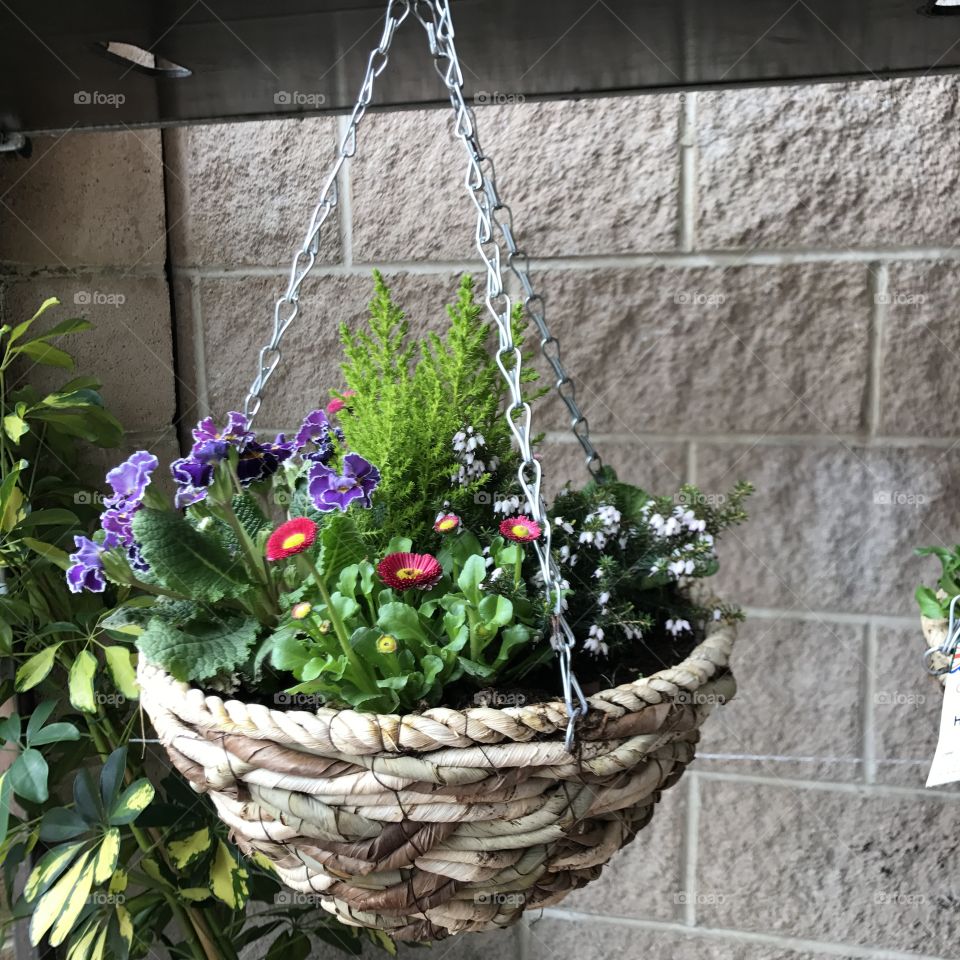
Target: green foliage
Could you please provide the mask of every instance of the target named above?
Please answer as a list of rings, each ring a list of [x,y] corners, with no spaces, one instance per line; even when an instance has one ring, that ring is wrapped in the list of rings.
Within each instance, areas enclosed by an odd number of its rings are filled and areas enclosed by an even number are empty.
[[[273,667],[292,674],[301,682],[287,691],[292,695],[381,713],[438,705],[459,680],[472,687],[484,686],[496,679],[505,680],[536,639],[542,636],[545,618],[541,601],[528,599],[523,581],[510,585],[511,597],[497,591],[499,584],[490,581],[479,540],[466,530],[449,538],[439,553],[444,572],[438,583],[429,590],[396,590],[380,585],[373,566],[367,559],[324,570],[324,580],[338,588],[329,595],[309,581],[287,598],[287,607],[310,602],[309,614],[297,620],[288,614],[268,644]],[[518,547],[497,536],[489,549],[499,569],[519,566],[522,560]],[[391,549],[409,550],[409,539],[391,543]],[[539,654],[550,655],[548,643],[538,645]]]
[[[941,563],[941,572],[936,584],[937,590],[922,585],[917,587],[915,596],[923,616],[933,619],[948,619],[951,600],[960,593],[960,544],[951,550],[943,547],[934,547],[918,548],[914,551],[917,556],[935,556]]]
[[[214,603],[224,598],[236,598],[251,588],[251,581],[243,564],[211,538],[205,536],[179,514],[170,511],[146,509],[139,510],[133,521],[134,534],[153,575],[164,588],[180,596],[201,602]]]
[[[353,394],[339,418],[349,446],[378,466],[382,478],[373,510],[357,522],[376,549],[396,536],[409,536],[416,544],[424,541],[445,502],[475,527],[490,522],[490,496],[477,497],[482,490],[505,495],[513,490],[516,457],[512,449],[510,429],[503,416],[506,385],[491,352],[492,324],[482,318],[486,307],[475,303],[472,278],[463,277],[456,303],[448,307],[449,324],[442,336],[434,333],[419,343],[410,338],[408,320],[392,299],[381,274],[374,273],[375,294],[370,306],[369,329],[353,333],[345,325],[340,328],[345,359],[342,367],[346,386]],[[456,481],[461,465],[453,446],[454,435],[470,426],[485,439],[485,446],[476,453],[488,469],[462,483]],[[519,309],[513,319],[515,343],[522,345],[524,327]],[[521,379],[528,384],[537,378],[529,366]]]
[[[712,576],[717,571],[716,539],[725,529],[747,519],[743,504],[753,487],[740,482],[728,494],[710,498],[691,485],[684,485],[674,497],[654,497],[639,488],[619,481],[609,467],[600,478],[580,491],[563,490],[554,501],[552,512],[553,544],[563,577],[568,583],[569,622],[576,624],[586,648],[596,654],[608,652],[611,662],[629,663],[646,673],[674,663],[713,620],[740,620],[741,612],[689,588],[692,581]]]
[[[57,302],[50,300],[25,323],[0,328],[0,564],[5,590],[0,596],[0,652],[6,668],[0,681],[0,703],[17,698],[17,713],[0,721],[0,740],[11,764],[0,777],[0,866],[3,875],[0,938],[18,918],[30,917],[32,937],[44,952],[76,960],[141,960],[161,949],[177,960],[234,960],[247,938],[245,904],[235,894],[229,906],[219,893],[239,891],[238,873],[246,871],[249,901],[266,911],[274,928],[256,927],[265,944],[282,933],[284,945],[302,936],[323,938],[356,955],[370,936],[341,926],[318,909],[280,902],[277,877],[260,863],[243,866],[211,804],[174,776],[153,787],[145,778],[144,752],[119,749],[141,730],[132,639],[147,628],[165,588],[154,582],[143,584],[150,597],[132,593],[133,578],[125,560],[116,560],[123,579],[104,593],[71,594],[63,577],[76,533],[88,535],[97,519],[99,481],[91,483],[81,470],[92,446],[114,447],[122,436],[119,424],[104,408],[96,379],[80,375],[51,393],[26,385],[10,390],[11,374],[38,362],[65,371],[74,367],[68,353],[52,341],[88,330],[87,320],[67,320],[37,332]],[[177,866],[167,845],[203,823],[221,852],[215,872],[211,862]],[[240,616],[256,630],[257,614],[242,597],[218,602],[228,616]],[[14,900],[14,871],[25,861],[33,867],[23,898]],[[186,601],[177,624],[185,630],[198,602]],[[203,574],[202,595],[214,595]],[[176,568],[177,577],[194,576]]]
[[[163,616],[152,616],[137,642],[140,650],[151,662],[161,664],[177,679],[188,681],[203,681],[232,672],[247,659],[258,634],[258,624],[241,615],[231,617],[210,615],[206,618],[201,616],[179,627]],[[159,604],[155,611],[162,608]]]

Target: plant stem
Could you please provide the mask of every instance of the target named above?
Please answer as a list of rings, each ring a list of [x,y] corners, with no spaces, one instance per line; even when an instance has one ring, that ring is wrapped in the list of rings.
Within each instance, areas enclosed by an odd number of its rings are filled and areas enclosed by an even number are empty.
[[[478,663],[482,652],[480,645],[480,638],[478,635],[478,619],[477,614],[472,605],[468,603],[466,609],[469,631],[471,660]]]
[[[345,625],[338,611],[333,604],[331,596],[322,577],[314,564],[305,555],[301,554],[297,557],[302,560],[302,565],[312,577],[328,611],[330,619],[342,650],[356,673],[369,693],[377,693],[379,689],[350,643]]]

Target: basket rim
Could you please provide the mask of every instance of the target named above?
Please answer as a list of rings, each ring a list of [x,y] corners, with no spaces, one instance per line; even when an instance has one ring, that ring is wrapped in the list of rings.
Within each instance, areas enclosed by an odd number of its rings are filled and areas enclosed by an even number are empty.
[[[438,706],[419,713],[385,714],[359,712],[349,708],[317,707],[309,709],[281,710],[261,704],[215,696],[177,679],[141,655],[138,668],[142,704],[149,715],[156,711],[169,714],[188,726],[218,733],[235,733],[292,744],[308,743],[344,754],[406,753],[513,741],[519,742],[565,735],[567,723],[566,706],[561,698],[531,704],[502,707],[477,706],[458,709]],[[607,729],[620,718],[662,704],[673,703],[713,682],[717,689],[716,702],[723,702],[734,694],[734,684],[714,681],[729,671],[730,657],[737,633],[735,622],[709,625],[704,639],[678,664],[586,697],[590,710],[577,728],[601,728],[608,738],[615,731]]]

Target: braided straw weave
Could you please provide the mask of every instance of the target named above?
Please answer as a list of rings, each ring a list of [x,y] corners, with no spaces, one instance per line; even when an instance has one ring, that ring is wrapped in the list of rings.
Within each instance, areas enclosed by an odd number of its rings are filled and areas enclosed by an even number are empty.
[[[732,626],[718,626],[680,665],[589,697],[590,712],[578,725],[576,754],[564,750],[566,712],[562,700],[508,708],[432,709],[402,716],[359,713],[349,710],[282,711],[203,694],[141,659],[142,703],[176,767],[198,791],[208,793],[243,852],[265,854],[288,887],[311,896],[346,923],[382,929],[401,940],[434,940],[454,933],[508,926],[526,909],[550,906],[600,874],[603,865],[649,821],[661,791],[676,782],[693,756],[699,728],[714,705],[732,697],[736,687],[727,665],[736,634]]]
[[[921,616],[921,625],[924,637],[928,648],[938,650],[930,658],[930,668],[942,671],[936,678],[941,686],[945,686],[946,681],[951,662],[951,658],[942,653],[939,649],[946,639],[948,631],[948,620],[929,618]]]

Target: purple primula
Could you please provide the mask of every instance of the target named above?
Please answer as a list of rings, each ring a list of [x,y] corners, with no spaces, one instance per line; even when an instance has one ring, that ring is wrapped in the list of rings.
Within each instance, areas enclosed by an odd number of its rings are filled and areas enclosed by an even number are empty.
[[[308,414],[295,438],[296,447],[303,459],[324,464],[328,463],[335,451],[334,437],[342,443],[344,439],[342,428],[332,426],[325,412],[318,409]],[[314,448],[310,453],[303,453],[304,448],[312,444]]]
[[[240,482],[245,485],[265,479],[274,474],[281,464],[292,456],[296,449],[295,441],[287,441],[283,434],[278,434],[274,442],[249,441],[242,449],[237,467],[237,475]]]
[[[249,418],[244,414],[236,411],[228,412],[226,426],[220,431],[211,416],[200,421],[192,432],[195,442],[190,455],[204,462],[216,461],[225,458],[229,446],[242,447],[256,437],[249,427]]]
[[[105,533],[103,544],[104,549],[125,548],[131,567],[135,570],[143,572],[151,569],[142,556],[139,545],[134,537],[132,528],[133,518],[136,509],[129,513],[115,509],[111,509],[104,512],[101,517],[101,527]]]
[[[102,546],[85,537],[75,536],[77,551],[69,557],[73,565],[67,570],[67,583],[72,592],[78,593],[85,589],[94,592],[103,592],[106,582],[103,575],[102,555],[105,550],[124,549],[133,569],[143,572],[149,570],[149,566],[143,558],[132,531],[133,516],[140,509],[153,472],[159,464],[158,458],[146,451],[136,451],[125,461],[107,473],[106,480],[113,490],[112,494],[104,499],[106,509],[101,516],[100,523],[105,535]]]
[[[212,463],[203,462],[193,456],[179,459],[171,463],[170,467],[172,476],[177,485],[177,491],[175,495],[175,504],[178,509],[182,509],[205,498],[207,493],[206,488],[213,479],[214,467]]]
[[[340,472],[320,463],[313,464],[308,474],[308,492],[316,509],[326,512],[335,509],[345,511],[353,500],[359,500],[361,506],[371,507],[371,495],[380,482],[380,471],[359,454],[351,453],[344,457]]]
[[[237,470],[238,479],[245,485],[265,479],[274,474],[280,465],[297,451],[296,441],[287,441],[282,433],[272,442],[260,442],[249,428],[249,420],[243,413],[231,412],[228,416],[227,425],[220,431],[210,417],[201,420],[193,431],[194,444],[189,455],[171,463],[171,472],[177,487],[175,504],[179,510],[201,501],[207,496],[207,489],[212,481],[216,464],[225,459],[231,446],[237,448],[240,454]]]
[[[134,509],[140,505],[151,478],[151,473],[157,468],[159,461],[155,456],[146,451],[137,451],[124,462],[107,473],[106,480],[113,490],[113,495],[104,499],[105,507],[125,510]]]
[[[74,536],[75,544],[77,551],[69,556],[72,565],[67,571],[66,577],[69,589],[74,593],[79,593],[85,590],[92,592],[100,593],[105,590],[106,582],[103,572],[102,556],[103,550],[98,544],[84,536]]]

